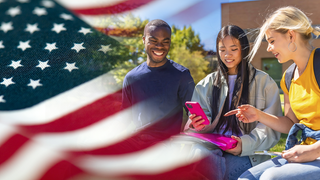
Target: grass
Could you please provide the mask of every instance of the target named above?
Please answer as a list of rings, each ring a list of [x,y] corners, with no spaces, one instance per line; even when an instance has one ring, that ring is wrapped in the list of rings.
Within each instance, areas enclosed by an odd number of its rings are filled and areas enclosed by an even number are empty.
[[[284,134],[282,133],[279,141],[274,147],[270,149],[270,151],[281,152],[284,150],[285,150],[285,146],[287,135],[288,134]],[[282,94],[280,94],[280,99],[282,106],[282,110],[284,113],[283,101],[284,103],[284,95]],[[301,135],[301,132],[299,132],[297,136],[298,137],[302,136]]]
[[[282,133],[279,141],[274,147],[270,149],[270,151],[279,152],[283,152],[281,151],[285,150],[285,146],[287,135],[288,134],[284,134]]]
[[[283,102],[284,102],[284,95],[282,94],[280,94],[280,101]]]
[[[280,94],[280,98],[282,110],[282,111],[284,115],[284,95],[282,94]]]

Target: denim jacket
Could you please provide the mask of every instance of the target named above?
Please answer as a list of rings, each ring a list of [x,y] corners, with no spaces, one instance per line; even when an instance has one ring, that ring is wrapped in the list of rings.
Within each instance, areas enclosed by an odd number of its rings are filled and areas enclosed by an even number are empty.
[[[316,140],[320,140],[320,131],[315,131],[309,128],[303,124],[299,123],[297,123],[293,125],[288,134],[287,140],[286,141],[286,145],[285,149],[287,150],[307,139],[307,137],[309,137]],[[298,131],[299,131],[302,130],[301,140],[298,143],[298,139],[296,138]]]
[[[277,85],[271,77],[263,71],[257,70],[250,64],[249,65],[250,72],[249,73],[249,104],[267,113],[278,116],[282,116],[282,112],[279,94],[279,90]],[[254,155],[254,151],[267,150],[274,146],[280,139],[280,133],[268,127],[261,123],[257,122],[246,124],[239,122],[240,126],[247,126],[250,133],[246,134],[242,131],[243,136],[240,137],[242,141],[242,152],[239,156],[249,156],[252,166],[254,166],[266,160],[270,159],[270,156],[262,155]],[[221,115],[224,104],[225,103],[228,91],[228,87],[226,79],[222,79],[223,84],[221,89],[218,114],[215,119],[211,121],[212,114],[211,109],[213,85],[217,72],[214,72],[208,75],[197,84],[193,93],[192,101],[196,101],[200,104],[211,123],[197,133],[212,133]],[[195,129],[189,127],[191,120],[189,119],[184,129],[196,132]]]

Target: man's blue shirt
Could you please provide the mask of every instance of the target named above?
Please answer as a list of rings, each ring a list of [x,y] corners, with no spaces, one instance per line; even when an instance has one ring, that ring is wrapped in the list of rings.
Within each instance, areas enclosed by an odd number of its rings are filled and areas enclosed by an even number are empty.
[[[146,62],[143,63],[132,70],[125,76],[123,87],[123,108],[131,108],[131,116],[130,116],[135,124],[137,129],[151,124],[160,120],[164,120],[156,129],[161,131],[172,130],[175,128],[174,132],[179,132],[181,127],[183,115],[184,102],[191,100],[192,95],[195,85],[188,69],[178,64],[171,60],[168,60],[162,67],[149,67]]]

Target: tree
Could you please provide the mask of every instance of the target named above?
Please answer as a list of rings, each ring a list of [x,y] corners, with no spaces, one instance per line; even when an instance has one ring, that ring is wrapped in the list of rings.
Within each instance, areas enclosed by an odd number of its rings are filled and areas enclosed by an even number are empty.
[[[131,56],[131,59],[134,64],[137,65],[139,64],[138,59],[141,58],[145,59],[146,55],[144,49],[144,45],[142,39],[145,25],[150,21],[146,20],[143,20],[142,22],[141,18],[133,16],[131,13],[128,14],[120,16],[112,16],[105,18],[100,22],[101,26],[105,26],[107,28],[98,28],[98,30],[108,35],[114,39],[115,39],[127,48],[128,48],[129,52],[129,56]]]
[[[204,54],[205,56],[206,52],[203,48],[203,45],[200,44],[200,39],[198,33],[197,36],[190,25],[188,28],[185,26],[184,25],[183,29],[177,29],[174,25],[172,26],[171,49],[173,49],[177,47],[184,47],[188,50],[192,52],[196,51],[200,51],[203,56]]]
[[[209,62],[205,60],[203,55],[201,53],[203,52],[199,51],[190,52],[185,46],[179,46],[181,47],[177,47],[172,50],[171,51],[171,56],[173,57],[172,59],[176,62],[188,68],[195,82],[196,83],[197,83],[206,76],[206,73],[205,72],[207,71]]]
[[[197,36],[190,25],[188,28],[184,26],[183,29],[178,29],[174,26],[172,26],[171,49],[170,47],[169,57],[176,62],[186,67],[190,70],[191,74],[196,84],[198,82],[205,77],[208,69],[209,62],[205,59],[205,55],[207,52],[203,49],[203,45],[200,44],[200,39],[198,34]]]
[[[116,67],[111,71],[109,72],[113,75],[118,87],[122,87],[123,81],[126,74],[135,67],[136,67],[136,65],[129,61],[127,61],[121,64],[116,65]]]

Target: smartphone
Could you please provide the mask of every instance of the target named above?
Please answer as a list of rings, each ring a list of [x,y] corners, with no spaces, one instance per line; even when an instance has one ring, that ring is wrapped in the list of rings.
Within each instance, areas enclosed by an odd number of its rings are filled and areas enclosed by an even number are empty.
[[[195,115],[200,116],[205,120],[202,124],[206,125],[210,124],[210,122],[207,117],[203,110],[198,102],[195,102],[187,101],[185,104],[187,108],[191,114],[197,114]]]

